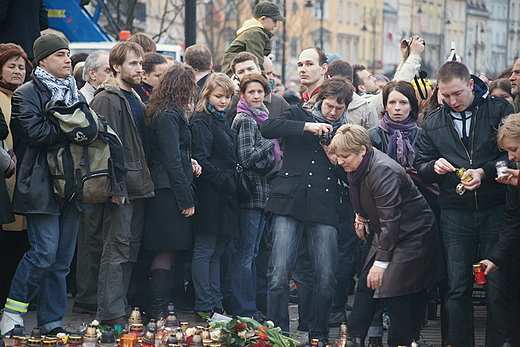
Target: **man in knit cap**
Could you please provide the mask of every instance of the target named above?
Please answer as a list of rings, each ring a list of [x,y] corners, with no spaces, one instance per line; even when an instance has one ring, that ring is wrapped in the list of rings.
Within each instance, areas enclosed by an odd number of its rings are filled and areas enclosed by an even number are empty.
[[[13,94],[11,127],[17,163],[17,179],[13,197],[12,212],[26,216],[28,237],[31,247],[25,254],[18,266],[12,282],[0,324],[0,333],[6,335],[18,324],[23,327],[23,317],[27,311],[30,301],[38,294],[38,325],[42,334],[52,336],[64,331],[61,321],[67,309],[66,277],[74,252],[79,220],[79,213],[74,203],[64,201],[53,191],[53,184],[47,161],[47,149],[63,140],[59,127],[45,119],[45,105],[51,101],[63,101],[68,107],[83,99],[78,92],[75,81],[71,74],[71,63],[68,43],[62,38],[53,34],[47,34],[36,39],[33,46],[34,56],[38,65],[33,73],[32,80],[18,88]]]

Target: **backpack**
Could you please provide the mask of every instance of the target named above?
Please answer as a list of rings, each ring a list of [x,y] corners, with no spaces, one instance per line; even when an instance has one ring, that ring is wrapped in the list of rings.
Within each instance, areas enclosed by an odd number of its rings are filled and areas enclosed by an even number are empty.
[[[108,196],[113,194],[117,196],[126,195],[126,190],[124,186],[124,178],[126,171],[124,164],[123,146],[118,136],[110,127],[105,119],[91,110],[87,103],[82,101],[68,107],[61,101],[47,103],[46,111],[47,119],[57,125],[61,131],[63,139],[60,143],[48,149],[47,161],[53,180],[54,192],[67,201],[75,201],[79,208],[82,203],[95,203],[102,202]],[[119,186],[122,185],[122,194]]]

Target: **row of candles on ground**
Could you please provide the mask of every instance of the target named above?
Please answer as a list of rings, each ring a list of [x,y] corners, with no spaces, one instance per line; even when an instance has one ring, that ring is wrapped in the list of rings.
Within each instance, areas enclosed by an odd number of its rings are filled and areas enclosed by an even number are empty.
[[[181,322],[180,326],[174,312],[170,312],[167,319],[156,321],[152,318],[146,326],[146,331],[138,308],[134,308],[126,327],[100,327],[95,320],[91,325],[82,324],[75,335],[60,334],[56,337],[41,336],[39,328],[34,328],[29,337],[25,336],[21,327],[15,327],[8,338],[0,339],[0,347],[8,346],[25,347],[117,347],[184,347],[188,346],[197,347],[220,347],[221,345],[213,340],[208,328],[201,326],[190,328],[189,322]]]

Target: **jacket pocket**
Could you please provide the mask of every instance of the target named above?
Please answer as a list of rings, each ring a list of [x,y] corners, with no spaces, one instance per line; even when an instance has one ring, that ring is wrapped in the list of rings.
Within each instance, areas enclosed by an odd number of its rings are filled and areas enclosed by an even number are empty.
[[[141,161],[128,161],[124,163],[126,168],[127,168],[127,172],[125,176],[126,180],[127,189],[129,194],[142,192],[144,187],[143,170],[143,166]]]
[[[276,179],[274,181],[274,186],[270,196],[271,197],[292,198],[301,180],[301,172],[282,170],[276,175]]]

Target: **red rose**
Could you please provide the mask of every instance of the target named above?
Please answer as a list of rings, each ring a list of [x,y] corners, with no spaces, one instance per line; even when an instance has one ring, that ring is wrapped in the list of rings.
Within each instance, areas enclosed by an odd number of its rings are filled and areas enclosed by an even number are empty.
[[[234,328],[237,332],[240,331],[245,330],[246,328],[246,324],[244,323],[237,322],[234,327]]]
[[[255,343],[250,346],[252,347],[267,347],[270,345],[263,340],[261,339],[259,340]]]

